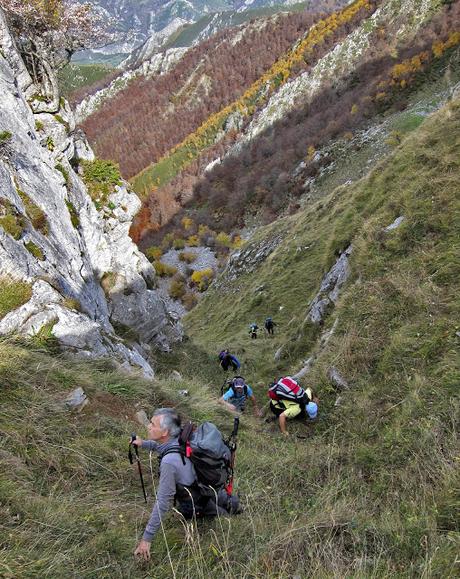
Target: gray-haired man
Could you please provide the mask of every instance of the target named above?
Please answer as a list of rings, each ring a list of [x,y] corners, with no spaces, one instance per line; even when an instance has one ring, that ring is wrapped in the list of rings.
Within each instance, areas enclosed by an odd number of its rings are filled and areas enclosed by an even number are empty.
[[[132,443],[148,450],[154,450],[161,456],[160,477],[157,492],[157,498],[142,538],[134,552],[134,554],[148,560],[150,559],[150,548],[152,539],[161,526],[161,521],[164,516],[171,508],[178,489],[185,487],[189,488],[193,486],[196,480],[196,474],[192,463],[189,458],[183,456],[178,452],[174,452],[175,449],[179,450],[178,438],[181,430],[181,422],[179,417],[173,409],[167,408],[162,408],[155,411],[148,428],[149,440],[135,439]],[[207,501],[201,514],[205,515],[228,514],[226,510],[216,506],[215,501]],[[184,498],[179,497],[179,509],[185,516],[194,511],[191,498],[187,499],[188,492]],[[195,495],[192,500],[199,501],[199,497]]]

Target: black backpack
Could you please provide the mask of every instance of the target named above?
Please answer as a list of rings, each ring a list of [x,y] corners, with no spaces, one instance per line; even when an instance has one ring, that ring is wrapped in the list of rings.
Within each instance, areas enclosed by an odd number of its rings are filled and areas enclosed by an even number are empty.
[[[163,457],[172,453],[180,453],[184,462],[186,457],[190,459],[194,466],[197,477],[197,484],[203,496],[212,496],[224,487],[231,473],[230,457],[231,453],[230,449],[216,426],[210,422],[206,422],[196,427],[189,421],[182,429],[179,438],[179,445],[169,449],[159,457],[160,466]]]

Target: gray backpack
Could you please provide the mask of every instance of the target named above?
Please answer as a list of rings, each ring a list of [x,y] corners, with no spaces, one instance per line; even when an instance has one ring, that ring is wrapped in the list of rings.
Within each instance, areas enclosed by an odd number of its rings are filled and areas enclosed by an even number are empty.
[[[202,493],[217,491],[224,487],[230,474],[230,448],[226,443],[217,427],[212,422],[205,422],[196,428],[190,421],[182,429],[179,439],[179,447],[169,449],[160,457],[160,461],[166,455],[172,453],[180,453],[182,456],[190,459],[194,466],[197,477],[198,484]]]

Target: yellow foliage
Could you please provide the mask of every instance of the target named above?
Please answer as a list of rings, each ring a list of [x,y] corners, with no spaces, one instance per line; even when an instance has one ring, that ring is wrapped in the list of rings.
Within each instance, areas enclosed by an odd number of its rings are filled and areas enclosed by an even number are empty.
[[[188,237],[187,241],[187,245],[193,247],[197,247],[199,244],[199,237],[196,235],[192,235]]]
[[[161,247],[155,246],[151,246],[153,247],[148,248],[145,253],[147,257],[150,261],[157,260],[160,258],[163,253],[163,251]]]
[[[359,110],[359,108],[357,104],[353,104],[351,110],[351,114],[353,115],[357,114],[357,113]]]
[[[186,289],[184,281],[180,279],[173,279],[170,285],[169,292],[170,297],[174,299],[180,299],[185,295],[186,291]]]
[[[174,239],[174,234],[172,233],[167,233],[163,238],[161,243],[161,247],[164,249],[167,249],[171,247],[173,243]]]
[[[183,217],[181,221],[181,223],[184,229],[187,230],[191,228],[194,222],[193,221],[190,217]]]
[[[233,239],[232,243],[232,247],[235,249],[242,247],[243,243],[244,245],[244,240],[238,235],[236,235]]]
[[[198,289],[201,291],[205,291],[208,287],[214,275],[214,271],[210,268],[206,268],[208,269],[193,272],[191,279],[193,283],[197,285]]]
[[[216,241],[222,245],[226,247],[231,247],[232,243],[229,235],[224,232],[220,232],[216,237]]]
[[[311,161],[313,158],[315,154],[316,150],[314,146],[312,145],[310,145],[307,150],[307,156],[306,158],[307,162]]]
[[[164,277],[166,276],[171,277],[177,273],[177,268],[174,267],[164,263],[160,261],[155,261],[153,265],[156,272],[160,277]]]
[[[177,250],[178,249],[182,249],[184,248],[186,243],[184,239],[178,238],[173,240],[173,248]]]

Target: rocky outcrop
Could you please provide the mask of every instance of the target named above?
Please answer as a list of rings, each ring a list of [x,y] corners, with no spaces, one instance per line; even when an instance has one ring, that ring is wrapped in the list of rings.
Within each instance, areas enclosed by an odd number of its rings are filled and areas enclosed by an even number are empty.
[[[120,63],[119,67],[126,70],[130,70],[136,69],[141,66],[144,62],[153,60],[157,54],[165,44],[170,36],[190,22],[181,18],[174,18],[168,25],[158,32],[153,32],[145,42],[138,48],[133,51],[124,61]]]
[[[169,316],[160,298],[153,289],[155,275],[152,266],[129,238],[128,232],[132,219],[140,206],[140,200],[122,184],[115,186],[104,202],[96,207],[81,178],[80,165],[83,159],[91,160],[94,156],[81,132],[75,130],[75,120],[67,103],[60,98],[56,112],[46,112],[33,104],[41,102],[40,87],[33,84],[0,11],[0,94],[0,133],[7,136],[8,146],[0,148],[0,276],[26,281],[32,285],[32,298],[20,308],[7,314],[0,322],[0,333],[17,332],[33,335],[46,325],[65,348],[83,357],[111,356],[126,368],[138,367],[148,376],[153,376],[153,370],[140,352],[148,352],[151,344],[167,349],[171,342],[180,338],[182,330]],[[128,347],[113,329],[117,324],[129,330],[140,345],[135,348]]]
[[[280,233],[271,237],[261,240],[263,241],[249,243],[239,250],[232,253],[229,259],[225,270],[219,280],[214,281],[214,287],[225,287],[228,281],[236,280],[241,275],[252,272],[259,265],[276,249],[283,239],[284,235]]]
[[[394,230],[396,229],[401,225],[405,218],[404,216],[399,216],[389,225],[386,227],[384,229],[385,232],[389,232]]]
[[[347,381],[340,373],[335,367],[330,367],[327,372],[327,376],[329,380],[337,391],[348,390],[350,387]]]
[[[352,251],[351,244],[340,256],[332,268],[323,279],[318,293],[310,304],[310,308],[306,319],[316,324],[321,324],[328,308],[336,302],[338,298],[339,292],[342,286],[346,281],[350,273],[348,259]]]

